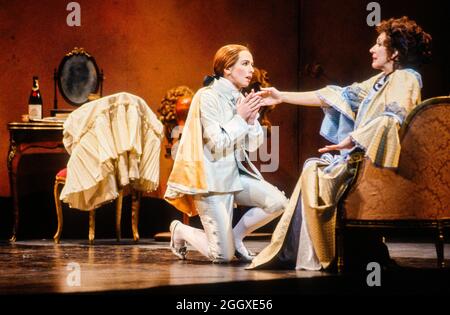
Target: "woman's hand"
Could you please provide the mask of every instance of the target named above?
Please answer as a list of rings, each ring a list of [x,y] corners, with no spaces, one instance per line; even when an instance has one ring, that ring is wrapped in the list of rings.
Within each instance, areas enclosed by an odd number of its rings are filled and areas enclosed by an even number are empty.
[[[261,105],[264,106],[270,106],[279,104],[283,102],[282,98],[282,94],[280,91],[273,87],[268,87],[270,88],[261,88],[261,91],[257,92],[256,95],[261,96],[262,100]]]
[[[353,142],[351,137],[349,136],[339,143],[335,145],[328,145],[318,150],[318,152],[323,153],[325,153],[331,151],[338,150],[349,149],[353,148],[355,144]]]
[[[243,98],[239,98],[236,107],[238,116],[239,115],[248,123],[249,123],[249,119],[251,119],[253,123],[260,106],[261,100],[261,96],[258,95],[252,91],[247,95]]]

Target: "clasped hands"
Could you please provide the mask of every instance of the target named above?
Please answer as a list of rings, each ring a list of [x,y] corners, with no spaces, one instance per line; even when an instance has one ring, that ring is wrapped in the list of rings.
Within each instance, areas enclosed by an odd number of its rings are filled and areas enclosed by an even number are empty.
[[[244,97],[239,98],[236,105],[237,113],[239,115],[250,125],[253,125],[258,116],[258,113],[261,106],[262,96],[255,93],[253,90]]]

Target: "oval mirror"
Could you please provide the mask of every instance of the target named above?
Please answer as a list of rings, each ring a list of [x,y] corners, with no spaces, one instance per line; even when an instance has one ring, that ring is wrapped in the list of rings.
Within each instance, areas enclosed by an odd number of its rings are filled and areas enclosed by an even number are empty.
[[[92,93],[97,93],[100,85],[101,77],[99,70],[94,58],[87,53],[83,48],[75,48],[74,50],[66,55],[61,62],[58,69],[58,84],[60,92],[63,97],[69,104],[78,106],[88,102],[88,96]]]

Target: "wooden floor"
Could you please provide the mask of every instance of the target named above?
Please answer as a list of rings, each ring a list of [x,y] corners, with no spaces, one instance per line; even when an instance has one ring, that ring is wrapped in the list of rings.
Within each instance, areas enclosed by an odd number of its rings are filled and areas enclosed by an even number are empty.
[[[119,242],[112,240],[98,240],[91,246],[84,240],[62,240],[61,244],[56,245],[50,240],[41,240],[19,241],[13,244],[6,242],[0,243],[0,295],[77,293],[78,294],[115,294],[120,293],[139,294],[259,294],[343,294],[380,292],[368,287],[366,281],[367,274],[349,274],[339,275],[322,272],[275,270],[245,271],[245,265],[235,261],[230,264],[212,264],[195,251],[189,251],[188,260],[180,261],[171,253],[167,242],[157,242],[148,239],[135,243],[129,239]],[[388,243],[391,256],[397,261],[399,268],[383,274],[381,288],[388,289],[387,293],[429,293],[435,291],[446,294],[450,294],[450,284],[449,269],[439,270],[436,265],[434,244]],[[246,244],[251,250],[258,252],[266,245],[268,241],[251,241]],[[450,265],[450,244],[445,244],[446,264]]]

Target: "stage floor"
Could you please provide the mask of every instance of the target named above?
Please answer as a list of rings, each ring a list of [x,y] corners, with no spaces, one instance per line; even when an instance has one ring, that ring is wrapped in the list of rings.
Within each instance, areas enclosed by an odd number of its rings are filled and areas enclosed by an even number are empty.
[[[153,294],[243,294],[247,295],[270,294],[366,294],[385,292],[389,294],[430,293],[436,292],[446,294],[450,292],[449,268],[439,270],[436,266],[436,254],[434,245],[430,243],[387,243],[392,258],[396,260],[399,267],[392,270],[383,271],[380,288],[369,287],[366,280],[369,272],[356,274],[348,273],[340,275],[321,272],[286,270],[261,270],[253,271],[245,270],[246,265],[236,261],[229,264],[213,264],[191,249],[185,261],[178,260],[171,252],[167,242],[157,242],[150,239],[144,239],[136,243],[131,240],[96,240],[94,245],[90,246],[86,240],[63,240],[56,246],[52,240],[40,240],[18,241],[12,245],[5,241],[0,244],[0,295],[73,293],[80,294]],[[266,245],[268,241],[247,241],[247,247],[257,253]],[[446,266],[450,265],[450,244],[445,244]]]

